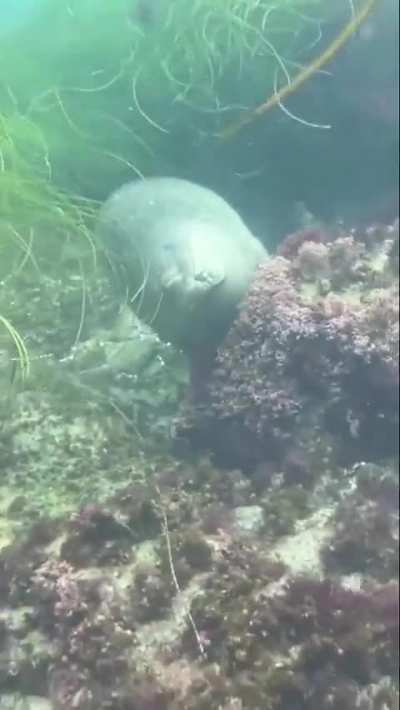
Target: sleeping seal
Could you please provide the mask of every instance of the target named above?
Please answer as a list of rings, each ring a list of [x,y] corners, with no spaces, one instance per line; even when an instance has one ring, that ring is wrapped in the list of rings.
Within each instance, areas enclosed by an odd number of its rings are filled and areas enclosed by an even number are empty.
[[[98,234],[111,263],[123,270],[127,283],[129,301],[139,317],[153,327],[162,340],[173,343],[188,353],[199,352],[199,348],[214,350],[224,337],[235,315],[236,307],[244,296],[257,266],[268,255],[263,246],[249,231],[237,213],[220,197],[210,190],[187,181],[173,178],[151,178],[126,184],[109,197],[100,211]]]

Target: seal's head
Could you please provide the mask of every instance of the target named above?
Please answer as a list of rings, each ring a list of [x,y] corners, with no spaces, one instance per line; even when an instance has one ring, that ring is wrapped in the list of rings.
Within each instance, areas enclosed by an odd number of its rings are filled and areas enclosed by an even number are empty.
[[[154,328],[162,339],[173,343],[190,353],[198,345],[217,346],[224,336],[234,317],[238,302],[244,297],[258,263],[266,257],[266,251],[259,241],[253,237],[236,212],[221,198],[210,190],[183,180],[168,178],[154,178],[128,184],[112,195],[101,210],[98,233],[111,261],[125,272],[130,302],[140,317]]]

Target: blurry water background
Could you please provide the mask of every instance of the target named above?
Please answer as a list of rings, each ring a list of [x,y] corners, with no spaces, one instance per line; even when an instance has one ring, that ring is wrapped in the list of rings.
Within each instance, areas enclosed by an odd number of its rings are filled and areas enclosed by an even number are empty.
[[[173,420],[184,397],[187,381],[186,364],[173,347],[160,341],[123,304],[124,293],[116,293],[94,239],[97,209],[113,190],[129,180],[165,175],[186,178],[215,190],[236,208],[255,235],[273,252],[285,235],[308,225],[344,225],[345,229],[392,223],[398,212],[398,6],[394,0],[378,0],[367,18],[335,56],[283,102],[224,141],[220,133],[298,74],[326,49],[368,0],[0,0],[0,549],[25,530],[27,523],[49,514],[53,519],[84,504],[102,500],[134,479],[149,475],[168,449]]]

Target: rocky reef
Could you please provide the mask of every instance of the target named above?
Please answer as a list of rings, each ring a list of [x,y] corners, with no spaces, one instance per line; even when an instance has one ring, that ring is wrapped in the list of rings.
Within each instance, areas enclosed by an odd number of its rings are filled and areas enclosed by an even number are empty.
[[[388,227],[372,227],[363,233],[327,233],[320,229],[307,229],[288,236],[280,246],[280,254],[261,265],[235,323],[219,351],[215,370],[208,384],[209,403],[186,413],[178,428],[178,434],[189,437],[191,443],[214,451],[220,464],[239,465],[247,471],[277,463],[289,478],[309,477],[320,457],[346,464],[362,459],[373,459],[392,454],[397,445],[398,333],[398,277],[396,271],[398,247],[398,223]]]
[[[176,455],[168,454],[165,440],[182,386],[180,360],[147,332],[126,334],[140,325],[118,320],[113,329],[92,328],[70,352],[67,346],[33,367],[33,378],[9,399],[8,415],[1,409],[0,445],[2,512],[0,547],[0,710],[395,710],[398,706],[398,487],[396,438],[397,226],[334,236],[313,228],[288,236],[278,254],[261,265],[246,301],[218,355],[216,366],[207,384],[208,400],[188,403],[174,428]],[[50,350],[45,331],[37,329],[37,354]]]
[[[272,486],[259,496],[252,481],[238,471],[219,472],[204,458],[194,464],[163,461],[147,481],[131,483],[105,503],[86,505],[63,520],[40,519],[21,539],[0,552],[0,707],[23,708],[145,710],[242,710],[342,709],[393,710],[397,707],[398,591],[396,575],[396,512],[393,494],[398,490],[394,468],[371,464],[342,471],[338,481],[327,480],[317,496],[310,495],[307,505],[282,485],[279,496]],[[290,499],[292,504],[289,528],[275,524]],[[355,533],[356,551],[345,542]]]
[[[0,311],[5,312],[20,332],[24,333],[29,355],[29,376],[22,380],[18,370],[17,355],[10,338],[0,338],[0,468],[0,547],[12,528],[22,530],[26,520],[30,522],[44,514],[56,517],[86,501],[103,500],[137,474],[142,476],[146,449],[150,449],[153,458],[160,449],[165,449],[171,422],[185,387],[187,378],[182,355],[158,339],[154,332],[144,326],[128,308],[121,308],[106,278],[91,273],[86,276],[67,275],[62,279],[44,277],[38,285],[28,278],[8,281],[7,292],[0,292]],[[86,301],[81,311],[83,292]]]

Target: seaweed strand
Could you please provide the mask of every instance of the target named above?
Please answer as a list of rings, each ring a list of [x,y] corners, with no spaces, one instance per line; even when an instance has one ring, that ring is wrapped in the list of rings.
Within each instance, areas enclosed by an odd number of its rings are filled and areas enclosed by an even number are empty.
[[[310,64],[303,69],[291,83],[287,83],[282,89],[276,92],[265,101],[250,112],[245,114],[237,121],[230,124],[220,133],[220,137],[224,140],[228,140],[233,137],[244,127],[263,115],[269,110],[276,106],[280,105],[284,99],[296,91],[312,76],[334,57],[346,42],[367,18],[372,11],[379,0],[366,0],[365,4],[357,14],[352,15],[350,20],[322,53]]]

